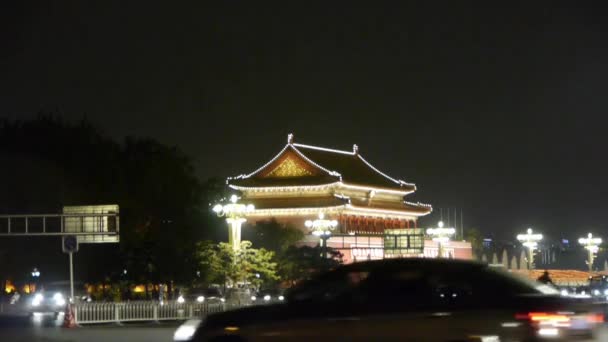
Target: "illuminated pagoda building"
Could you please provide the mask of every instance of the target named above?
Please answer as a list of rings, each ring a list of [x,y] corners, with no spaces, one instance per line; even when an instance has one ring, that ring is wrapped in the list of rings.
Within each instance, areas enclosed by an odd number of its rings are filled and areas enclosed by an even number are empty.
[[[430,205],[408,202],[404,198],[416,191],[416,186],[401,180],[394,179],[375,168],[360,155],[356,144],[351,152],[294,143],[291,133],[286,145],[275,157],[252,173],[227,179],[228,187],[239,192],[243,203],[254,204],[255,210],[246,214],[248,224],[271,219],[296,227],[309,234],[310,230],[305,226],[305,220],[316,220],[321,213],[327,219],[337,221],[337,226],[328,240],[328,246],[342,251],[345,262],[388,257],[422,255],[424,243],[423,231],[416,226],[418,218],[430,213],[432,209]],[[318,237],[308,235],[303,243],[318,243]]]

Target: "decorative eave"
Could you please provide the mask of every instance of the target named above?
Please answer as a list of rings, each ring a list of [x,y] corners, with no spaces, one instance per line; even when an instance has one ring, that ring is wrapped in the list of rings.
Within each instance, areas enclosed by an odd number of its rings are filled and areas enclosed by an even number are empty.
[[[380,217],[395,217],[412,219],[418,217],[426,215],[433,210],[430,206],[418,203],[402,202],[403,207],[396,206],[388,207],[382,207],[366,206],[356,202],[354,204],[348,196],[336,195],[331,196],[309,197],[290,202],[282,201],[276,198],[254,198],[251,203],[255,205],[255,210],[247,216],[301,216],[313,214],[321,212],[330,214],[332,213],[360,215]]]
[[[383,192],[391,194],[402,195],[404,196],[415,192],[415,190],[397,190],[393,189],[376,187],[349,184],[339,181],[325,184],[309,185],[285,186],[263,186],[259,187],[253,186],[241,186],[228,183],[228,186],[233,189],[246,192],[273,192],[284,193],[306,191],[337,189],[343,188],[366,191],[370,191]]]
[[[253,172],[249,174],[245,174],[239,175],[235,177],[230,177],[226,180],[228,184],[231,180],[247,179],[255,176],[278,160],[287,150],[292,150],[300,157],[315,167],[321,170],[326,173],[330,176],[336,177],[341,181],[341,175],[337,172],[329,170],[316,163],[305,156],[302,152],[295,148],[296,144],[288,143],[279,153],[268,162]]]
[[[390,210],[379,209],[354,206],[349,204],[326,207],[310,207],[280,208],[256,209],[252,212],[248,213],[246,217],[269,217],[292,216],[298,216],[317,215],[318,213],[333,214],[342,214],[361,215],[379,217],[387,217],[409,219],[414,219],[428,214],[426,213],[414,212],[410,211]]]
[[[378,174],[382,176],[388,180],[392,182],[397,186],[402,187],[409,187],[412,192],[416,191],[416,186],[412,183],[408,183],[402,180],[395,179],[382,172],[376,168],[372,165],[359,154],[359,150],[358,145],[354,144],[352,152],[315,146],[302,144],[292,143],[292,145],[299,154],[303,156],[308,160],[311,160],[302,153],[297,147],[314,150],[340,154],[347,155],[358,158],[360,160],[368,167]],[[339,175],[335,170],[334,172]]]
[[[293,143],[293,134],[289,134],[287,143],[280,152],[269,161],[253,172],[228,178],[226,183],[235,189],[247,189],[262,188],[265,192],[269,188],[297,188],[301,185],[292,184],[301,182],[303,186],[328,186],[337,182],[344,187],[357,188],[363,190],[378,190],[389,193],[405,195],[416,191],[416,185],[390,177],[373,166],[359,154],[358,145],[353,145],[353,152]],[[287,177],[283,179],[267,177],[273,167],[280,168],[272,165],[284,163],[293,154],[295,158],[301,160],[312,172],[301,170],[305,177]],[[346,167],[352,174],[346,177],[337,170],[327,167],[326,162],[336,168]],[[285,155],[285,160],[279,160]],[[339,156],[349,156],[346,159]],[[313,153],[313,157],[306,155]],[[322,159],[318,163],[316,158]],[[368,179],[370,183],[365,185]]]

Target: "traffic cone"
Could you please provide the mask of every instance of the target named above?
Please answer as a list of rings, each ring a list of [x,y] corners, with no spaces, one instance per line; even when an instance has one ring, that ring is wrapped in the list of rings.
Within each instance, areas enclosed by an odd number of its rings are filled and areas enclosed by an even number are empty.
[[[72,328],[76,327],[76,323],[72,304],[68,304],[66,307],[66,311],[65,311],[63,327],[66,328]]]

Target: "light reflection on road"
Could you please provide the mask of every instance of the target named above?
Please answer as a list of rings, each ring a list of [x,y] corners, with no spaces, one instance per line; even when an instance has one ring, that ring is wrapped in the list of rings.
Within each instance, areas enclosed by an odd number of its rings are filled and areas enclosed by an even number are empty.
[[[58,327],[62,326],[65,315],[63,314],[65,313],[53,314],[34,313],[30,318],[30,321],[33,326],[38,328],[43,327]]]

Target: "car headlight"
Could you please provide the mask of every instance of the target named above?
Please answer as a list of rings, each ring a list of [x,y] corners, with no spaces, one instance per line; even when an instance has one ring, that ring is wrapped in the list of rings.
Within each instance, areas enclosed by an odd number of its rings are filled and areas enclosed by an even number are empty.
[[[593,291],[594,295],[596,295],[596,296],[600,294],[600,291],[596,289],[596,290]]]
[[[255,296],[251,296],[251,300],[254,301],[258,300],[257,299],[257,297]]]
[[[271,298],[271,296],[269,295],[265,295],[264,298],[265,301],[269,301]]]
[[[62,306],[66,304],[66,303],[65,299],[61,293],[55,293],[53,297],[53,299],[55,303],[56,306]]]
[[[205,298],[204,296],[198,296],[197,298],[197,302],[201,303],[204,302]]]
[[[562,290],[561,291],[561,295],[564,296],[568,296],[568,291],[564,289]]]
[[[608,296],[608,289],[605,289],[604,291],[604,295]]]
[[[191,340],[202,321],[194,319],[196,320],[189,320],[184,323],[180,326],[178,328],[175,332],[173,336],[174,341],[187,341]]]
[[[221,303],[222,302],[225,302],[225,298],[220,298]]]
[[[65,304],[65,300],[64,296],[60,293],[59,292],[54,294],[53,299],[57,305],[63,305]]]
[[[44,299],[44,298],[42,294],[36,294],[33,299],[32,302],[32,306],[39,306]]]
[[[279,301],[283,301],[284,300],[284,296],[280,295],[278,298]]]
[[[179,302],[180,304],[185,302],[185,300],[183,296],[179,296],[177,300],[178,304]]]

